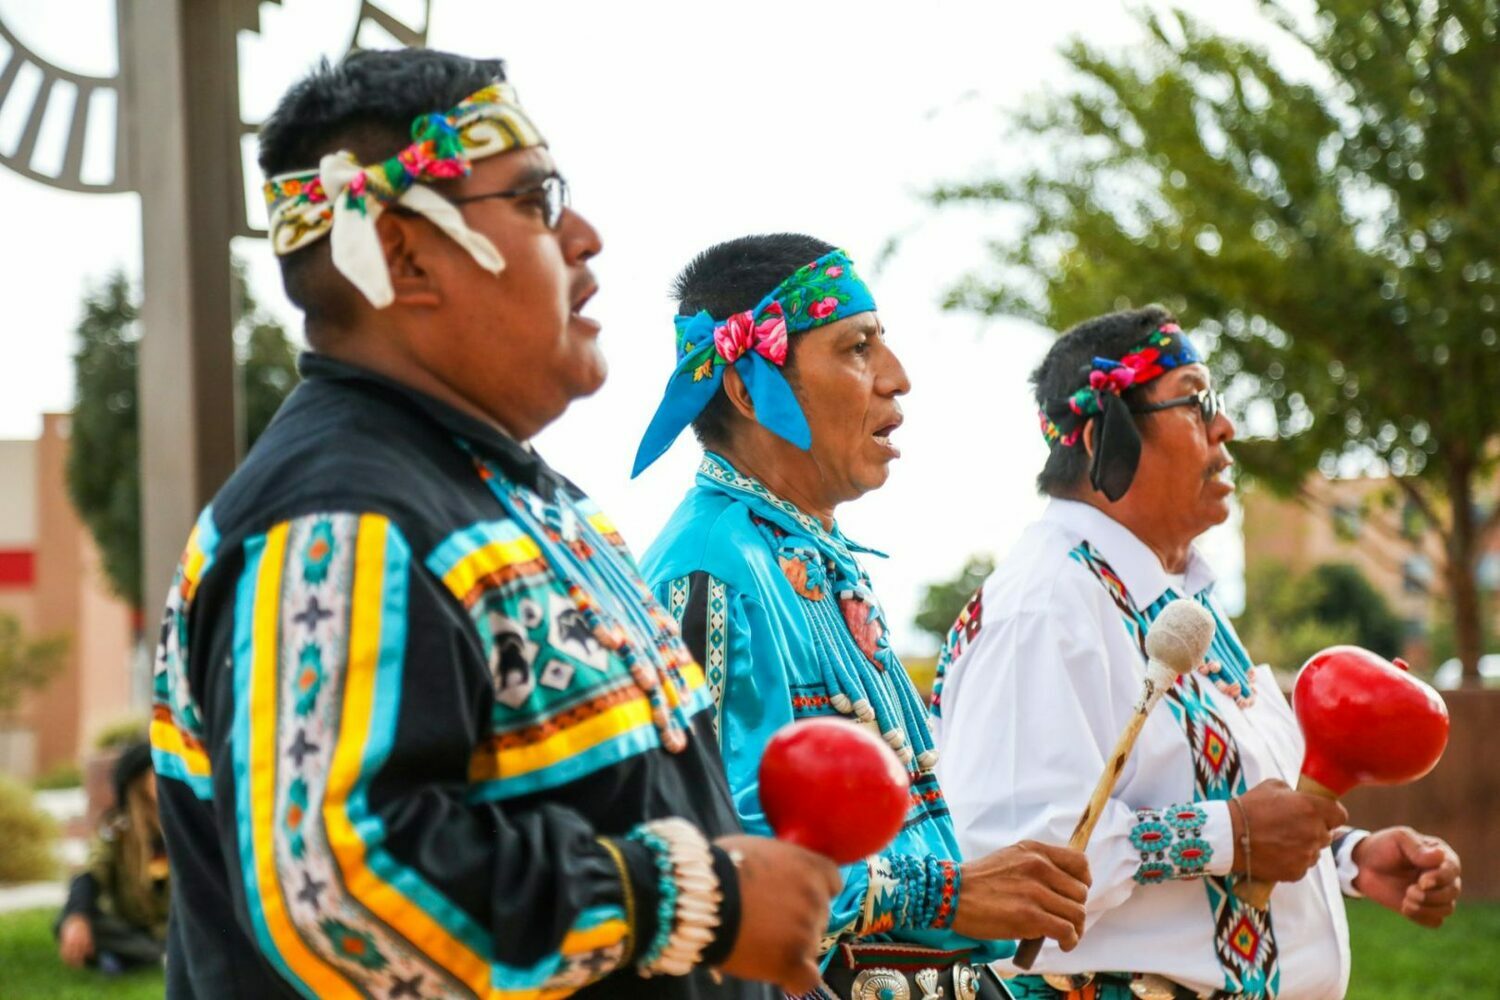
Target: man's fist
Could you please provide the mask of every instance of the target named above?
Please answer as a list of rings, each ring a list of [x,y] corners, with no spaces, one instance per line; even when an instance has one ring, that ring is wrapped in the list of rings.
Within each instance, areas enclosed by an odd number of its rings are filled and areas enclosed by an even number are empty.
[[[1296,791],[1279,779],[1270,779],[1262,782],[1232,803],[1230,809],[1235,841],[1234,872],[1245,875],[1247,859],[1250,876],[1267,881],[1290,882],[1300,880],[1317,861],[1320,853],[1331,843],[1332,831],[1347,822],[1347,811],[1336,801]],[[1241,842],[1248,826],[1250,848],[1248,860]]]
[[[1393,827],[1371,833],[1354,847],[1353,858],[1358,870],[1353,887],[1365,896],[1421,925],[1436,928],[1454,911],[1461,889],[1461,864],[1456,852],[1441,839],[1420,834],[1408,827]]]
[[[1083,931],[1086,900],[1091,877],[1084,853],[1034,841],[1024,841],[962,865],[962,891],[952,929],[960,934],[983,940],[1045,937],[1056,941],[1065,952],[1074,949]]]
[[[774,839],[734,835],[716,841],[716,845],[741,857],[738,867],[741,904],[740,928],[734,948],[722,968],[724,972],[738,978],[773,983],[791,995],[811,992],[819,983],[818,949],[830,919],[832,899],[843,883],[838,867],[826,857]]]

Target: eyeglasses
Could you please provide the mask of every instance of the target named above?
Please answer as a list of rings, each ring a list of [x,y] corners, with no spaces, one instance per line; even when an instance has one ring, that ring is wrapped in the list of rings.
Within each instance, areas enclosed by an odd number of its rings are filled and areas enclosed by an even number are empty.
[[[514,189],[449,199],[453,203],[458,204],[492,198],[511,199],[522,199],[540,197],[544,212],[544,222],[549,230],[558,230],[563,212],[571,203],[569,188],[565,179],[559,173],[552,173],[535,183]]]
[[[1222,395],[1218,390],[1204,389],[1195,393],[1158,402],[1131,407],[1131,412],[1138,414],[1149,413],[1182,406],[1197,405],[1205,427],[1211,424],[1224,409]]]

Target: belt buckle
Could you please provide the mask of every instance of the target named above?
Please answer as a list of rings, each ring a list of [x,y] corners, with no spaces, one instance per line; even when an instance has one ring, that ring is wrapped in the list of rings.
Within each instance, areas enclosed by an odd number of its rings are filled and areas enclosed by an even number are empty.
[[[910,991],[906,977],[896,970],[885,968],[870,968],[858,972],[854,977],[851,989],[852,1000],[911,1000]]]

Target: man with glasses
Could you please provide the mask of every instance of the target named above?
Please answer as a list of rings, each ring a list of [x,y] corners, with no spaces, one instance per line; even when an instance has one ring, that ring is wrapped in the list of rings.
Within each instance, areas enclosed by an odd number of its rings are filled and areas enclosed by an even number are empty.
[[[272,235],[289,298],[305,312],[304,380],[196,525],[169,596],[154,680],[153,755],[174,878],[167,990],[169,997],[705,997],[767,1000],[771,982],[798,991],[816,984],[818,941],[839,873],[830,861],[776,840],[741,835],[715,742],[706,680],[605,515],[526,443],[605,378],[598,323],[583,313],[597,286],[588,264],[602,249],[596,229],[567,206],[565,183],[497,62],[412,50],[363,53],[314,71],[285,95],[260,136]]]
[[[1049,452],[1037,486],[1051,498],[1045,512],[965,609],[941,651],[934,714],[941,754],[938,769],[965,855],[976,856],[1024,837],[1065,844],[1141,691],[1145,633],[1160,610],[1177,597],[1196,600],[1210,611],[1217,625],[1207,660],[1168,692],[1165,705],[1150,716],[1086,850],[1093,875],[1086,932],[1071,952],[1046,943],[1032,973],[1008,980],[1013,995],[1023,998],[1225,997],[1334,998],[1343,996],[1349,972],[1348,931],[1340,894],[1364,894],[1422,924],[1435,927],[1452,911],[1459,891],[1458,860],[1448,845],[1401,827],[1372,833],[1347,830],[1341,805],[1293,791],[1304,748],[1296,722],[1269,669],[1254,665],[1213,594],[1214,576],[1192,541],[1229,516],[1232,425],[1196,348],[1165,309],[1151,307],[1091,319],[1063,334],[1032,376]],[[1254,910],[1233,896],[1234,882],[1252,876],[1278,883],[1268,911]]]

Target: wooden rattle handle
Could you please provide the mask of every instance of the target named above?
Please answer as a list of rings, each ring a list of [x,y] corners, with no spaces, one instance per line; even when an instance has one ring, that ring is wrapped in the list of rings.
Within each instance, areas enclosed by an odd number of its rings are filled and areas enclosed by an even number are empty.
[[[1265,910],[1268,906],[1275,882],[1252,878],[1237,880],[1233,888],[1234,895],[1248,905],[1260,910]],[[1305,775],[1301,775],[1296,787],[1297,791],[1337,801],[1338,796],[1324,785]]]
[[[1121,735],[1095,788],[1069,839],[1069,849],[1081,851],[1085,849],[1111,795],[1155,700],[1151,700],[1138,707]],[[1021,941],[1012,960],[1018,969],[1029,970],[1038,956],[1044,939],[1030,938]]]

